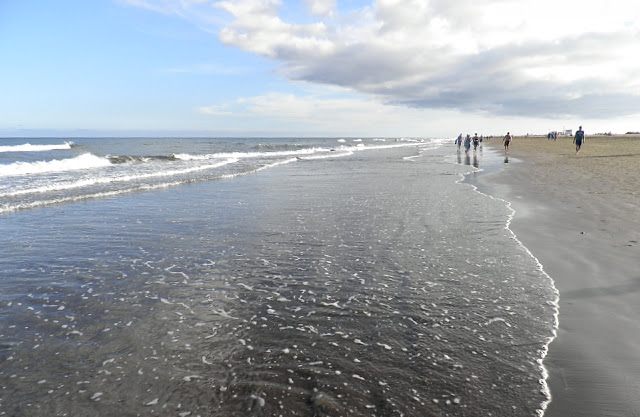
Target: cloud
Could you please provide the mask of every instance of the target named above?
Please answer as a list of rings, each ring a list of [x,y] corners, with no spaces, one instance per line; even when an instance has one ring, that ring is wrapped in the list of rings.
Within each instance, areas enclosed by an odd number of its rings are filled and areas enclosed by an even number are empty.
[[[300,96],[286,93],[270,93],[262,95],[242,98],[230,103],[199,108],[197,113],[213,116],[221,116],[220,123],[242,124],[245,120],[249,124],[265,129],[271,126],[284,126],[304,134],[315,135],[344,135],[346,131],[357,135],[372,136],[377,135],[398,136],[400,125],[403,132],[414,132],[416,137],[424,134],[426,121],[423,110],[385,104],[363,97],[346,96],[342,95],[310,94]],[[225,116],[234,115],[233,121]]]
[[[305,2],[308,6],[312,14],[319,16],[331,16],[336,6],[336,0],[305,0]]]
[[[222,30],[221,39],[224,43],[274,58],[282,64],[282,73],[294,80],[348,87],[358,92],[370,94],[388,102],[416,107],[449,108],[515,115],[527,114],[549,117],[562,115],[599,116],[634,113],[640,104],[640,86],[634,74],[640,73],[640,61],[630,58],[634,49],[640,46],[638,20],[640,7],[633,1],[613,1],[607,4],[594,4],[572,1],[474,1],[380,0],[352,15],[350,20],[329,20],[308,25],[294,25],[283,22],[278,15],[279,3],[251,0],[240,0],[232,7],[225,7],[235,20]],[[606,97],[607,107],[597,104]]]
[[[613,120],[598,120],[566,119],[556,122],[530,116],[510,116],[495,118],[480,112],[461,113],[454,109],[427,109],[381,103],[366,96],[350,94],[343,88],[310,88],[303,94],[270,93],[240,98],[231,102],[198,109],[200,127],[208,126],[231,134],[244,126],[244,133],[251,127],[252,134],[267,136],[297,135],[306,136],[330,136],[393,137],[403,136],[422,137],[428,136],[455,137],[460,133],[492,135],[503,135],[508,131],[518,134],[539,133],[584,125],[589,134],[599,131],[627,132],[634,124],[634,118]],[[608,97],[599,97],[599,105],[607,106]]]
[[[212,105],[210,106],[206,106],[198,108],[197,111],[199,114],[215,116],[224,116],[229,117],[237,115],[229,109],[231,107],[228,105]]]
[[[297,60],[307,55],[309,59],[317,52],[329,53],[334,44],[327,37],[327,27],[321,22],[304,25],[293,24],[284,22],[278,15],[279,2],[275,0],[234,0],[214,3],[215,7],[220,8],[237,19],[221,30],[220,38],[223,43],[235,46],[248,51],[280,60],[289,58]]]
[[[291,80],[346,88],[387,103],[415,108],[454,109],[500,115],[530,115],[536,117],[608,117],[635,113],[640,106],[640,60],[635,59],[640,42],[640,4],[635,0],[610,0],[606,2],[586,2],[579,0],[377,0],[355,9],[347,9],[331,0],[306,0],[311,16],[302,23],[286,20],[290,4],[274,0],[234,0],[210,2],[214,8],[227,14],[227,20],[218,31],[221,42],[274,60],[280,64],[279,73]]]

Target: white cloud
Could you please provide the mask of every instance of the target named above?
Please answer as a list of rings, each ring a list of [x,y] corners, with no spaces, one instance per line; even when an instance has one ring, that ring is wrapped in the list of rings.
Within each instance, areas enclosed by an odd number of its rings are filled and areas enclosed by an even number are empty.
[[[220,31],[220,38],[223,43],[236,46],[255,53],[279,59],[285,56],[298,57],[308,55],[310,51],[319,52],[329,52],[332,47],[331,41],[326,38],[326,27],[322,22],[305,25],[301,25],[286,23],[278,17],[278,7],[280,3],[276,0],[236,0],[213,3],[215,6],[231,14],[236,19]]]
[[[248,110],[255,115],[273,117],[290,121],[308,121],[317,125],[349,122],[356,123],[369,122],[373,113],[386,117],[392,116],[394,112],[393,106],[384,106],[369,100],[362,100],[351,98],[319,98],[311,96],[296,96],[292,94],[270,93],[270,94],[249,98],[245,100]]]
[[[386,105],[366,98],[348,96],[304,95],[300,96],[281,93],[269,93],[262,95],[242,98],[230,103],[199,108],[197,113],[213,116],[226,116],[217,119],[221,123],[246,124],[263,130],[271,126],[284,126],[304,134],[320,136],[325,135],[344,135],[346,131],[356,135],[379,135],[386,134],[390,136],[411,132],[417,136],[424,135],[424,109],[409,109],[403,106]],[[234,115],[233,121],[226,117]]]
[[[236,114],[230,110],[230,106],[226,104],[222,105],[218,105],[204,106],[197,109],[197,111],[199,114],[215,116],[235,116]]]
[[[305,2],[308,6],[312,14],[319,16],[331,16],[336,6],[336,0],[305,0]]]
[[[457,136],[459,128],[466,132],[474,129],[488,133],[492,132],[497,133],[512,127],[510,120],[505,120],[504,124],[487,121],[483,114],[465,116],[465,124],[460,124],[460,114],[454,110],[429,110],[384,104],[368,98],[341,94],[339,89],[334,91],[339,95],[331,96],[322,93],[301,95],[274,93],[242,98],[230,103],[200,108],[197,113],[211,117],[211,126],[222,129],[232,129],[237,126],[250,126],[254,130],[280,135],[290,132],[307,136],[383,136],[392,137],[405,136],[422,137],[431,135],[450,136]]]

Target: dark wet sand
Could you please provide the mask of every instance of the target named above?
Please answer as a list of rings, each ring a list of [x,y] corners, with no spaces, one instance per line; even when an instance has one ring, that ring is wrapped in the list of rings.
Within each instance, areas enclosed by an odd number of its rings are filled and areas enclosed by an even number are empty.
[[[640,137],[619,136],[611,138],[589,137],[578,156],[571,139],[560,139],[556,142],[541,138],[515,138],[509,154],[509,163],[502,172],[479,177],[480,186],[495,196],[509,200],[517,212],[511,226],[517,236],[540,261],[560,292],[560,308],[558,336],[551,345],[545,363],[549,373],[548,381],[552,396],[545,417],[592,416],[640,416]],[[501,139],[493,139],[488,145],[501,149]]]

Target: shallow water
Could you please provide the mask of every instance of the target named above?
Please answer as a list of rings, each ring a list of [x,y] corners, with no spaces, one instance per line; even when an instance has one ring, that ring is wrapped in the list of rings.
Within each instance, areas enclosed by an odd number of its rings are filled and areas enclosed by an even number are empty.
[[[129,191],[105,197],[85,196],[78,202],[7,212],[0,217],[3,233],[0,254],[0,415],[330,416],[477,416],[538,415],[546,400],[540,363],[554,328],[553,287],[534,259],[520,246],[506,226],[511,212],[504,202],[481,194],[459,181],[471,166],[453,161],[451,148],[434,149],[431,145],[376,149],[372,148],[338,157],[303,158],[284,164],[274,163],[290,155],[259,157],[272,168],[257,170],[254,164],[239,175],[199,177],[147,191]],[[498,166],[502,161],[488,152],[476,158],[480,168]],[[187,142],[190,156],[204,151]],[[138,144],[131,154],[147,155]]]

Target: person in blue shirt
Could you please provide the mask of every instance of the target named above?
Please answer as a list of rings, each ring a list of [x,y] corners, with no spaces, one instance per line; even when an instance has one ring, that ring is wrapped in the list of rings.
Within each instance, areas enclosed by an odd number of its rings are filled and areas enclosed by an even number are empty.
[[[457,145],[458,151],[460,151],[463,140],[462,133],[460,133],[460,134],[456,140],[455,142]]]
[[[582,145],[585,141],[585,135],[583,129],[582,131],[582,126],[580,126],[578,131],[576,131],[574,138],[574,142],[576,146],[576,155],[578,154],[580,150]]]
[[[468,154],[469,151],[471,146],[471,138],[469,134],[467,134],[464,142],[465,152]]]

